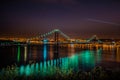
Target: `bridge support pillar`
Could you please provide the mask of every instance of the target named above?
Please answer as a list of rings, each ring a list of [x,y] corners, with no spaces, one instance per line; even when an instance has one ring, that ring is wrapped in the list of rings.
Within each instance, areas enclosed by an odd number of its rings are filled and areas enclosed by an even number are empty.
[[[57,32],[55,32],[55,37],[54,35],[55,43],[56,44],[58,44],[59,37],[59,33]]]
[[[55,41],[54,48],[54,53],[58,53],[58,48],[59,44],[58,46],[59,38],[59,33],[57,32],[55,32],[54,41]]]

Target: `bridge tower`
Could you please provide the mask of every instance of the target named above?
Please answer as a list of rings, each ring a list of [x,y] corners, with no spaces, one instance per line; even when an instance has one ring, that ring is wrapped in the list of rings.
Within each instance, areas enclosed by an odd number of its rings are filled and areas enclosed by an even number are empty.
[[[54,53],[57,55],[58,54],[58,49],[59,45],[58,47],[59,37],[59,30],[56,29],[54,35],[55,33],[54,38],[55,43],[54,46]],[[57,53],[57,54],[56,54],[56,53]]]
[[[59,38],[59,34],[57,30],[55,33],[54,40],[55,38],[55,44],[58,44]]]

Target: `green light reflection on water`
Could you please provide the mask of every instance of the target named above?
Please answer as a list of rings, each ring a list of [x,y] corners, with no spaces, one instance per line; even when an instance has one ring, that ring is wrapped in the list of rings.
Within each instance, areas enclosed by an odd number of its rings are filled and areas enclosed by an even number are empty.
[[[47,62],[49,68],[50,65],[50,61]]]
[[[68,70],[72,68],[73,69],[76,71],[80,68],[84,69],[88,68],[92,68],[94,67],[96,62],[95,57],[101,56],[101,54],[100,56],[101,51],[97,51],[97,53],[96,55],[94,51],[86,50],[87,51],[83,51],[70,57],[58,58],[59,59],[50,60],[46,61],[46,60],[43,62],[30,64],[29,66],[29,64],[26,66],[21,66],[20,69],[20,74],[23,75],[25,73],[26,76],[30,76],[29,75],[38,73],[38,70],[42,76],[51,75],[55,74],[55,68],[56,66],[60,68],[62,70]],[[100,58],[102,57],[98,57]],[[100,61],[99,59],[98,61]]]
[[[40,61],[40,70],[42,70],[42,63]]]
[[[39,68],[39,64],[37,63],[36,62],[35,72],[38,73]]]
[[[79,59],[81,66],[82,69],[89,68],[93,68],[95,65],[95,59],[94,52],[92,51],[87,50],[82,52],[79,54],[80,59]]]
[[[20,75],[23,75],[25,71],[24,68],[25,70],[24,66],[21,66],[20,69]]]
[[[17,60],[19,63],[20,59],[20,47],[18,43],[17,54]]]
[[[32,74],[33,74],[35,70],[35,64],[34,63],[32,64],[31,65],[30,69],[31,73]]]
[[[31,74],[31,70],[30,65],[27,65],[25,68],[25,75],[28,76]]]

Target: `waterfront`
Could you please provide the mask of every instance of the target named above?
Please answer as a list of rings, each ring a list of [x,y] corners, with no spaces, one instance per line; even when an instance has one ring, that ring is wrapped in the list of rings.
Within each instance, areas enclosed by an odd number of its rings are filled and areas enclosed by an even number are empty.
[[[48,62],[53,60],[53,64],[49,64],[52,65],[56,64],[56,66],[58,66],[62,64],[62,59],[65,59],[66,65],[70,68],[78,69],[87,70],[94,68],[96,66],[101,64],[102,63],[109,64],[106,62],[111,62],[120,63],[120,48],[113,47],[97,48],[93,48],[79,47],[75,47],[75,45],[73,44],[65,44],[60,46],[56,46],[58,47],[57,51],[54,47],[54,45],[50,45],[45,44],[41,45],[28,45],[20,46],[22,45],[10,46],[5,46],[0,48],[1,58],[0,58],[2,62],[1,63],[0,68],[7,67],[9,65],[16,64],[20,66],[23,65],[25,65],[33,63],[40,63]],[[61,66],[64,67],[64,66],[65,65]],[[112,64],[111,66],[113,66]],[[115,65],[114,67],[116,67]]]

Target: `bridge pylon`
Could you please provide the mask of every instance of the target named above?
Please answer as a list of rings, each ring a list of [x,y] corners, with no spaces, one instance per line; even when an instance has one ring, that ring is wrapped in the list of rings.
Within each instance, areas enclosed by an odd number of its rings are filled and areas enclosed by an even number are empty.
[[[58,45],[59,39],[59,31],[55,31],[54,34],[55,34],[54,37],[55,44],[54,45],[54,53],[58,53],[58,49],[59,43]]]
[[[55,42],[55,44],[58,44],[59,40],[59,34],[56,30],[54,38]]]

